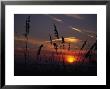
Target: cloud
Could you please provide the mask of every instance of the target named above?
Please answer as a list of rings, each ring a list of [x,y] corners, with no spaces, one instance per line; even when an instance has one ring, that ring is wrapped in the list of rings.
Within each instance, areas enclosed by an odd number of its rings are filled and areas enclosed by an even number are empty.
[[[75,28],[71,26],[68,27],[80,33],[87,35],[88,37],[95,38],[96,37],[96,33],[92,31],[86,30],[82,30]]]
[[[30,37],[29,38],[28,43],[34,45],[38,45],[39,43],[39,45],[43,43],[43,41]],[[21,43],[19,44],[23,43],[27,42],[26,41],[24,37],[22,36],[17,37],[19,36],[15,36],[14,39],[15,41]]]
[[[96,35],[96,32],[88,30],[83,30],[84,32]]]
[[[94,38],[94,36],[90,35],[88,35],[89,37]]]
[[[83,17],[78,14],[65,14],[66,16],[75,18],[80,20],[85,19]]]
[[[32,45],[39,45],[44,44],[44,45],[49,47],[47,48],[53,48],[51,47],[47,46],[50,44],[46,44],[51,42],[49,41],[45,41],[38,39],[34,39],[36,38],[29,37],[28,43]],[[74,37],[66,37],[64,39],[66,44],[67,43],[76,43],[80,41],[78,38]],[[26,41],[24,37],[19,37],[15,36],[14,40],[20,44],[23,43],[27,42]],[[62,38],[58,38],[60,39],[54,39],[51,41],[56,42],[62,42]]]
[[[68,43],[76,43],[80,41],[78,38],[74,37],[68,37],[64,38],[65,42]],[[62,38],[57,39],[51,40],[54,42],[61,42],[62,40]],[[51,42],[49,41],[44,41],[47,42]]]
[[[44,15],[48,16],[53,20],[58,22],[62,22],[64,21],[54,16],[47,14]]]
[[[96,32],[88,30],[84,30],[82,31],[86,34],[88,34],[88,36],[92,38],[96,38],[97,34]]]
[[[28,43],[33,47],[29,50],[32,51],[33,49],[33,52],[37,52],[38,48],[36,48],[42,44],[43,44],[43,51],[41,52],[45,51],[48,52],[46,51],[51,52],[49,51],[54,52],[55,52],[54,46],[50,44],[50,41],[47,41],[34,38],[30,37],[29,38]],[[25,38],[22,36],[15,36],[14,41],[15,39],[15,45],[16,43],[15,49],[16,51],[20,51],[20,52],[24,50],[23,47],[25,46]],[[64,38],[65,42],[65,47],[64,51],[66,52],[68,48],[68,43],[74,43],[76,45],[77,44],[79,44],[81,40],[75,37],[66,37]],[[55,42],[58,42],[58,44],[62,42],[62,38],[58,38],[60,39],[54,39],[51,41]],[[72,45],[71,46],[71,50],[73,50],[74,46],[74,45]],[[62,50],[63,49],[58,49],[58,51]],[[60,48],[61,45],[62,44],[58,45]],[[23,44],[24,46],[22,46]]]
[[[80,41],[80,40],[74,37],[67,37],[69,38],[65,38],[65,41],[69,43],[76,43]]]
[[[53,20],[60,22],[62,22],[62,20],[54,17]]]
[[[82,31],[76,28],[72,27],[72,29],[78,32],[82,32]]]

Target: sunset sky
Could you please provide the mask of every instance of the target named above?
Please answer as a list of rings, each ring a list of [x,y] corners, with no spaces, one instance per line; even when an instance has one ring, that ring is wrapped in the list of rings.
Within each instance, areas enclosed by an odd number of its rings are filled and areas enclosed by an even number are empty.
[[[40,46],[41,44],[45,44],[48,49],[50,47],[49,40],[49,33],[52,37],[53,41],[61,41],[61,37],[63,36],[64,37],[66,42],[71,44],[71,48],[74,50],[75,49],[79,49],[85,40],[87,40],[87,47],[89,47],[96,41],[97,37],[97,15],[95,14],[15,14],[14,17],[14,23],[15,41],[15,47],[18,48],[24,47],[24,44],[21,43],[24,43],[25,39],[23,35],[25,32],[25,22],[27,17],[30,16],[30,21],[31,19],[30,25],[29,42],[30,46],[33,48]],[[60,38],[58,39],[55,38],[54,33],[54,24],[56,25],[59,35]]]

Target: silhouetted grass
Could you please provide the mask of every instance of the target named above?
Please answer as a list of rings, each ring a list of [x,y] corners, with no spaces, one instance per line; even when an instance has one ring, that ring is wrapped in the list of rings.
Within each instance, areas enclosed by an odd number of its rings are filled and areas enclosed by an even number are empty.
[[[26,61],[29,57],[28,46],[28,36],[30,32],[29,30],[30,28],[30,17],[29,15],[26,19],[26,23],[25,21],[26,25],[25,34],[24,35],[26,40],[25,41],[25,49],[24,53],[25,59],[25,63],[26,65]]]
[[[86,50],[86,52],[84,52],[84,48],[85,48],[87,44],[87,40],[85,41],[84,42],[79,50],[79,52],[75,53],[74,50],[72,52],[71,47],[72,44],[68,43],[65,42],[65,39],[62,35],[61,42],[60,42],[55,41],[54,43],[52,37],[49,33],[49,40],[51,45],[50,46],[55,50],[51,52],[49,51],[44,52],[44,50],[42,49],[45,45],[46,44],[42,44],[39,46],[35,57],[31,58],[30,61],[33,64],[31,65],[28,63],[26,63],[26,61],[28,58],[27,54],[28,50],[28,36],[30,32],[29,30],[30,28],[30,16],[28,16],[28,18],[26,20],[26,31],[25,35],[26,43],[24,55],[25,57],[25,64],[28,64],[27,65],[25,68],[23,63],[18,62],[20,57],[19,56],[15,56],[17,60],[15,62],[15,75],[78,75],[76,76],[81,75],[97,75],[97,64],[91,64],[90,64],[88,60],[91,59],[92,54],[93,55],[95,55],[93,58],[97,59],[96,58],[96,56],[97,55],[92,53],[97,50],[97,41],[91,46],[89,50]],[[65,61],[65,57],[66,55],[70,55],[75,56],[77,61],[72,63],[68,63]],[[58,40],[59,38],[60,37],[56,26],[54,23],[54,35]],[[65,44],[69,44],[67,46],[67,48]],[[32,54],[32,52],[30,56],[34,56]],[[37,60],[34,60],[34,58],[36,59],[37,57]],[[23,59],[22,56],[21,59]],[[66,50],[65,52],[63,51]],[[67,54],[66,52],[67,50]],[[71,55],[70,53],[71,51]],[[96,63],[96,61],[94,62]],[[65,49],[66,48],[68,49]]]

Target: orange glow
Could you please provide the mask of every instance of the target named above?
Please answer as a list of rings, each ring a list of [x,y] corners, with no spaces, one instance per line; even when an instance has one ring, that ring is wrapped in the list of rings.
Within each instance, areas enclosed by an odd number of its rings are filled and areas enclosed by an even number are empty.
[[[66,57],[66,61],[70,63],[72,63],[76,61],[76,58],[73,56],[69,55]]]
[[[66,37],[65,40],[65,42],[70,43],[76,43],[80,41],[78,38],[74,37]],[[54,43],[54,41],[57,42],[55,41],[60,42],[62,41],[62,38],[57,39],[52,40]],[[51,42],[49,41],[44,41],[47,42]]]

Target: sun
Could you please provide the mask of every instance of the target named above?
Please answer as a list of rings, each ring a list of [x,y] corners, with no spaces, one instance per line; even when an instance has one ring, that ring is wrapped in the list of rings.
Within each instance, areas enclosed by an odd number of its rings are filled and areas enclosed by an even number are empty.
[[[66,56],[66,60],[68,63],[72,63],[76,61],[76,58],[74,56],[68,55]]]

